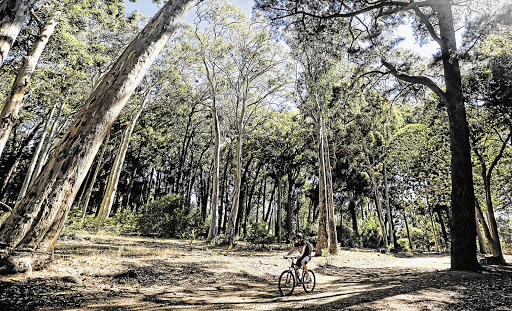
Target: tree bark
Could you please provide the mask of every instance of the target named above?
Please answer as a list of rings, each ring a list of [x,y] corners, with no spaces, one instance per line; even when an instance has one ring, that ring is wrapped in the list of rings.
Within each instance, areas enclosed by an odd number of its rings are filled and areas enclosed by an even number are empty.
[[[77,192],[91,165],[95,155],[113,123],[147,70],[155,59],[190,8],[197,3],[197,0],[168,1],[148,24],[128,46],[90,96],[61,140],[50,160],[23,199],[16,204],[14,211],[0,227],[0,256],[2,272],[18,272],[41,268],[52,258],[52,252],[58,236],[63,227],[65,218]]]
[[[451,229],[451,270],[480,270],[476,255],[476,244],[475,205],[469,137],[469,132],[463,98],[461,76],[457,53],[454,24],[450,0],[437,0],[433,8],[438,17],[441,43],[441,56],[443,64],[445,83],[446,87],[445,98],[449,120],[450,134],[452,192],[451,197],[452,218]]]
[[[18,195],[18,202],[25,196],[26,192],[31,184],[32,179],[37,162],[40,157],[40,153],[44,144],[46,137],[48,133],[48,126],[52,119],[55,112],[56,106],[57,104],[55,103],[50,113],[48,118],[45,123],[40,139],[32,157],[32,159],[29,165],[28,170],[26,174],[19,194]]]
[[[327,134],[324,130],[324,137],[325,141],[324,145],[325,149],[324,153],[325,159],[324,163],[325,167],[326,177],[326,188],[327,201],[328,205],[327,206],[329,229],[329,247],[331,255],[338,255],[337,236],[336,226],[334,218],[334,193],[331,168],[329,148],[329,144]]]
[[[51,18],[38,35],[38,39],[34,44],[27,56],[26,56],[13,84],[8,97],[0,115],[0,158],[4,148],[14,125],[19,118],[19,112],[22,105],[24,94],[41,55],[50,37],[53,33],[57,24],[55,18]],[[5,39],[3,29],[4,24],[3,19],[0,28],[0,67],[5,58],[4,53],[4,49],[8,49],[6,45],[8,40]],[[11,1],[6,1],[2,6]],[[30,10],[28,7],[23,10]],[[2,11],[0,6],[0,15]],[[33,1],[24,1],[27,2],[35,2]],[[15,1],[19,3],[23,1]],[[21,21],[23,23],[24,17]]]
[[[27,150],[29,143],[34,137],[37,132],[43,123],[42,121],[32,128],[30,132],[26,137],[21,143],[15,156],[11,166],[8,172],[4,177],[4,179],[2,183],[2,187],[0,189],[0,199],[3,198],[8,184],[17,168],[21,159],[21,155]]]
[[[214,157],[214,161],[212,179],[212,190],[210,206],[211,210],[211,222],[209,231],[207,241],[212,241],[218,236],[219,232],[218,223],[219,225],[219,206],[218,202],[219,196],[219,187],[220,165],[220,152],[221,148],[220,135],[220,128],[217,111],[215,105],[212,111],[214,122],[213,129],[215,134],[214,137],[215,140],[213,149]]]
[[[94,171],[94,172],[91,177],[91,180],[84,195],[85,199],[82,208],[82,212],[81,221],[82,223],[87,213],[89,202],[96,179],[99,172],[103,166],[102,162],[104,154],[107,148],[108,143],[110,136],[110,130],[109,132],[103,143],[103,147],[98,158],[98,162]]]
[[[329,248],[328,213],[327,209],[326,186],[326,179],[324,147],[324,139],[323,122],[320,110],[318,108],[318,114],[316,122],[317,132],[317,153],[318,159],[319,193],[319,205],[318,228],[318,235],[316,247],[316,256],[323,256],[323,250]],[[319,107],[318,102],[317,107]]]
[[[388,220],[390,242],[393,247],[396,247],[396,245],[394,237],[395,236],[392,216],[390,202],[389,193],[386,164],[385,163],[383,164],[384,176],[385,197],[386,201],[386,208]]]
[[[243,115],[240,119],[237,141],[236,158],[236,166],[235,181],[235,185],[233,193],[233,198],[230,216],[227,226],[226,230],[225,243],[232,244],[234,239],[237,221],[238,215],[240,195],[241,185],[241,177],[242,155],[242,148],[243,142],[242,140],[243,136],[242,132],[243,124]]]
[[[0,66],[3,65],[9,51],[16,39],[25,21],[30,16],[30,11],[36,2],[36,0],[4,0],[0,5]]]
[[[96,224],[103,223],[109,217],[117,190],[118,184],[128,147],[133,131],[142,112],[145,108],[149,99],[151,93],[151,89],[149,89],[143,101],[127,127],[124,134],[111,170],[105,194],[102,201],[98,215],[96,219]]]

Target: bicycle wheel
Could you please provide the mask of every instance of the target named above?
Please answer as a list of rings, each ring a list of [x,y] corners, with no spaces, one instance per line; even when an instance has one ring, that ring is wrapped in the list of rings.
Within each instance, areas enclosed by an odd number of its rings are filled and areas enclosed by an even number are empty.
[[[302,283],[305,292],[311,292],[314,290],[316,283],[316,277],[314,273],[310,268],[308,271],[309,272],[310,280],[309,282],[303,282],[303,285]],[[303,271],[302,277],[302,281],[306,279],[306,273],[307,272]]]
[[[291,271],[287,270],[283,271],[279,278],[279,290],[282,296],[288,296],[292,294],[295,286],[295,279]]]

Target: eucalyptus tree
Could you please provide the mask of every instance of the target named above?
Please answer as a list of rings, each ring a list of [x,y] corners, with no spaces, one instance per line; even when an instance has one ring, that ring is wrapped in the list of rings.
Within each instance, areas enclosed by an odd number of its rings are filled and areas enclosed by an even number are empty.
[[[243,24],[246,20],[245,15],[238,7],[231,5],[226,1],[208,1],[198,6],[195,22],[195,35],[199,44],[199,54],[204,72],[206,82],[209,88],[210,98],[209,102],[205,104],[211,112],[212,118],[212,127],[214,135],[213,154],[213,158],[212,191],[210,203],[211,217],[211,222],[207,240],[212,241],[218,236],[219,196],[220,160],[220,152],[222,147],[221,134],[221,125],[219,119],[219,115],[225,106],[223,94],[226,88],[226,81],[222,75],[228,60],[226,56],[229,50],[235,48],[234,43],[229,41],[230,32],[234,31],[230,25],[235,24]],[[202,27],[202,31],[198,30]]]
[[[34,169],[37,173],[46,162],[47,157],[62,134],[62,128],[68,125],[71,118],[86,99],[85,95],[92,90],[94,83],[107,68],[110,61],[116,57],[118,49],[128,42],[127,34],[135,31],[136,17],[124,19],[122,1],[90,1],[86,2],[70,0],[58,2],[49,2],[34,9],[31,20],[19,36],[20,42],[11,51],[12,55],[9,59],[9,67],[15,69],[22,65],[18,60],[22,59],[24,64],[33,64],[24,70],[19,71],[17,75],[25,77],[22,85],[12,84],[20,117],[16,124],[21,124],[20,129],[28,127],[34,122],[47,117],[47,112],[55,105],[61,108],[51,122],[52,133],[37,136],[40,138],[46,137],[46,141],[41,141],[42,147],[41,156],[32,156],[38,164]],[[50,37],[38,37],[38,32],[43,24],[51,19],[59,9],[61,13],[54,34]],[[44,40],[49,40],[39,59],[33,57],[35,52]],[[34,179],[28,171],[24,172],[25,165],[22,160],[18,175],[25,173],[27,179]],[[22,185],[16,182],[10,185],[11,197]],[[8,159],[3,160],[4,165],[10,165],[20,161]],[[29,82],[27,74],[37,64]],[[24,135],[24,130],[10,136]],[[4,111],[8,111],[11,105],[5,105]],[[3,75],[4,80],[10,75]],[[23,97],[25,91],[29,96]],[[123,18],[119,18],[120,13]]]
[[[226,51],[225,61],[219,70],[226,85],[226,90],[223,95],[223,101],[229,106],[227,118],[231,121],[231,135],[236,138],[236,155],[235,159],[236,165],[235,182],[230,215],[227,225],[225,241],[231,243],[237,227],[238,212],[240,207],[240,198],[242,171],[242,158],[244,138],[250,132],[252,127],[258,127],[265,117],[262,113],[266,111],[265,107],[272,104],[277,105],[279,95],[288,84],[289,69],[284,51],[281,44],[273,38],[267,24],[256,19],[251,21],[245,20],[223,26],[230,28],[225,33],[224,40],[230,42],[232,48]]]
[[[3,108],[0,114],[0,158],[15,122],[18,120],[21,106],[26,89],[41,55],[50,37],[54,32],[57,22],[56,17],[51,17],[44,25],[40,25],[40,29],[36,37],[37,39],[28,54],[24,60],[22,65],[11,88],[11,91]]]
[[[304,30],[305,35],[322,30],[337,32],[339,28],[331,26],[333,20],[343,19],[351,34],[347,39],[347,50],[354,52],[371,52],[374,60],[381,59],[382,73],[391,75],[404,82],[422,85],[428,88],[440,98],[446,106],[449,117],[451,150],[452,184],[451,206],[453,217],[451,234],[452,238],[451,267],[455,270],[472,270],[480,268],[476,259],[474,198],[468,125],[466,119],[459,61],[460,52],[456,44],[456,29],[463,26],[465,22],[474,18],[476,13],[486,14],[496,12],[510,12],[502,9],[506,2],[495,3],[488,9],[492,12],[475,11],[473,6],[466,11],[465,1],[454,1],[442,0],[418,2],[402,1],[333,1],[263,0],[256,0],[257,7],[264,9],[272,19],[282,25],[311,26]],[[439,45],[440,52],[435,59],[441,59],[440,75],[430,75],[426,72],[418,72],[416,66],[409,62],[412,58],[401,60],[399,65],[392,65],[393,49],[399,39],[390,32],[395,31],[400,24],[412,23],[414,32],[424,42],[431,40]],[[482,5],[477,8],[482,11]]]
[[[51,258],[51,253],[73,200],[99,148],[109,129],[150,65],[156,58],[185,15],[198,1],[186,0],[166,3],[147,25],[128,46],[106,75],[101,80],[57,146],[50,160],[29,190],[25,198],[17,203],[12,214],[0,225],[0,239],[2,272],[17,272],[40,268]]]
[[[5,0],[0,3],[0,66],[2,66],[8,55],[9,51],[16,39],[27,18],[28,18],[33,7],[37,0]]]

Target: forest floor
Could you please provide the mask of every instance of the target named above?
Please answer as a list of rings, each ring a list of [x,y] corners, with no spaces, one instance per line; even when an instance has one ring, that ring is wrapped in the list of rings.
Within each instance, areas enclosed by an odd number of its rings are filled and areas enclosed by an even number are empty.
[[[282,258],[286,250],[252,251],[241,242],[225,257],[225,248],[208,246],[204,241],[169,240],[85,234],[62,236],[56,247],[54,262],[45,270],[0,277],[0,310],[168,310],[412,310],[512,310],[512,266],[486,266],[484,271],[478,273],[449,271],[450,259],[447,254],[395,255],[358,251],[341,251],[338,256],[315,257],[308,266],[314,269],[317,280],[316,289],[311,293],[305,293],[302,288],[296,288],[292,296],[280,297],[277,283],[280,274],[290,263]],[[512,256],[506,256],[507,262],[512,262]]]

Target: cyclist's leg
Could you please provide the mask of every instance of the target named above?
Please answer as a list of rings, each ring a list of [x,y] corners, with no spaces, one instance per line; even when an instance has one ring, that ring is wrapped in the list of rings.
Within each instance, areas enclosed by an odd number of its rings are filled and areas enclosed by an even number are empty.
[[[297,282],[298,281],[300,280],[298,272],[299,268],[300,270],[301,258],[298,258],[296,264],[295,262],[294,268]]]
[[[306,278],[309,279],[309,272],[307,266],[308,261],[309,263],[310,257],[311,256],[306,256],[305,258],[301,260],[302,267],[303,267],[306,273]]]

